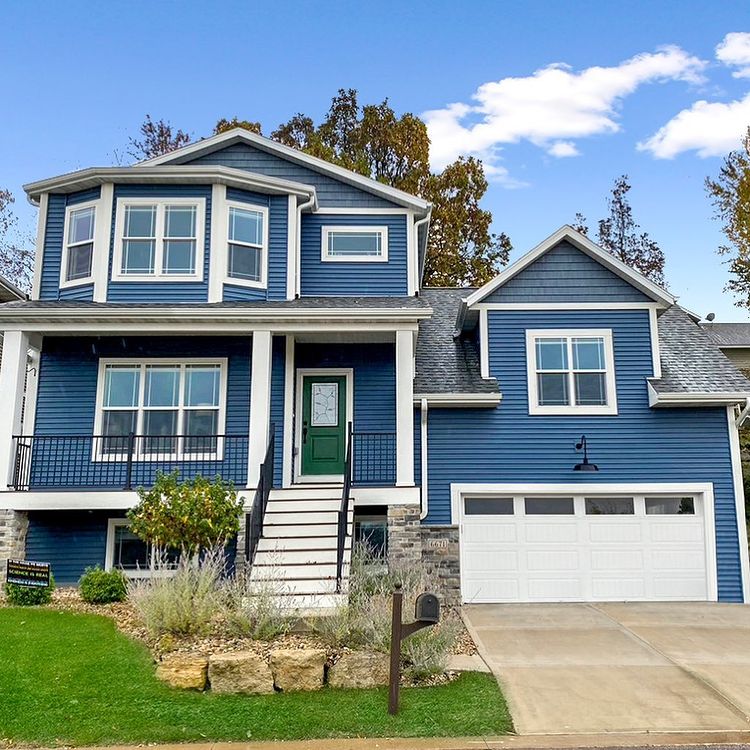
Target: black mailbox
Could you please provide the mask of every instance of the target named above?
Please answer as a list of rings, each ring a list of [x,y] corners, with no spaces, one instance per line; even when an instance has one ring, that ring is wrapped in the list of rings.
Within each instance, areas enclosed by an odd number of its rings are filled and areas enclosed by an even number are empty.
[[[440,618],[440,603],[437,596],[431,593],[423,593],[417,597],[415,605],[415,616],[417,621],[431,623],[438,623]]]

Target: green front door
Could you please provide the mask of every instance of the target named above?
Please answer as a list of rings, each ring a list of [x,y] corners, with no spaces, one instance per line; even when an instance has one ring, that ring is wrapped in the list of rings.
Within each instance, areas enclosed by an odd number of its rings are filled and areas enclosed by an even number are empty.
[[[302,404],[301,455],[301,475],[342,475],[344,471],[346,444],[346,378],[342,376],[303,376],[302,384],[303,400]]]

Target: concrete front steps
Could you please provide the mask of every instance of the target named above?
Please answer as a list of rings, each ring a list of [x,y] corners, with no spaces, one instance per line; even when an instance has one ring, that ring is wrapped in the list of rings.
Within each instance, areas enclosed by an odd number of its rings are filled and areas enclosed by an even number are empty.
[[[350,503],[343,564],[341,589],[337,592],[336,581],[338,513],[341,503],[341,487],[318,487],[301,486],[289,489],[272,490],[264,519],[263,535],[259,542],[251,572],[251,580],[280,599],[285,608],[304,611],[323,611],[346,604],[353,534],[353,502]]]

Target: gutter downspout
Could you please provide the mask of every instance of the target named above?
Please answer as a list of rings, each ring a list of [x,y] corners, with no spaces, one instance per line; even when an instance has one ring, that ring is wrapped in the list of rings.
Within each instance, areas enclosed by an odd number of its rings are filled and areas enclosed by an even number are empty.
[[[419,228],[431,219],[432,207],[430,209],[425,217],[415,222],[413,228],[415,237],[414,242],[414,246],[417,252],[417,263],[419,260]],[[423,259],[422,267],[417,269],[417,273],[418,277],[416,286],[418,291],[421,289],[425,263],[426,259],[426,241],[425,244],[425,255]]]
[[[299,297],[301,293],[301,230],[302,212],[307,209],[315,207],[317,203],[317,198],[316,193],[313,193],[308,201],[297,206],[296,248],[295,257],[295,298]]]
[[[745,405],[739,413],[736,419],[735,423],[738,429],[741,428],[744,423],[750,415],[750,398],[747,398],[745,404]]]
[[[428,491],[428,404],[427,398],[422,398],[420,404],[420,434],[421,438],[420,442],[421,476],[421,507],[420,520],[422,520],[427,516],[429,508]]]

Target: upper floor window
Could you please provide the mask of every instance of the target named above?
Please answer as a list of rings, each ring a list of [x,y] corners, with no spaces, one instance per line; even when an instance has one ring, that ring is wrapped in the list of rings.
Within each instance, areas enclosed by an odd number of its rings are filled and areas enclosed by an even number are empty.
[[[570,414],[616,414],[617,410],[612,332],[608,329],[566,330],[527,330],[527,352],[529,413],[557,415]]]
[[[262,207],[252,207],[246,204],[229,204],[228,211],[227,276],[230,283],[265,288],[267,259],[267,239],[268,211]]]
[[[113,264],[113,279],[124,280],[201,280],[203,273],[203,246],[205,211],[205,200],[196,198],[173,198],[169,199],[126,199],[118,201],[115,246],[115,256]]]
[[[388,260],[388,228],[384,226],[380,227],[360,226],[322,226],[321,257],[323,261],[336,262],[375,262]]]
[[[66,211],[66,220],[64,234],[61,282],[61,286],[71,286],[77,284],[90,282],[92,278],[92,265],[93,255],[96,207],[91,205],[69,207]]]

